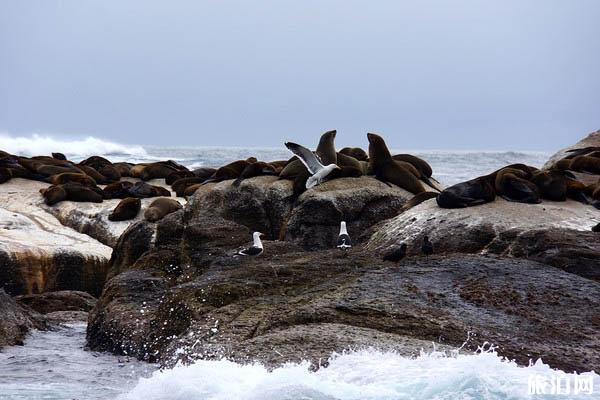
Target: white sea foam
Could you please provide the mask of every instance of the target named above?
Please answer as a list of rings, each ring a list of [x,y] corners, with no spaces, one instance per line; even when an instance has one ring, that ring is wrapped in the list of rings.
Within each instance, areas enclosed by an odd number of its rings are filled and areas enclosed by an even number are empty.
[[[364,350],[332,357],[328,367],[311,373],[308,363],[290,364],[270,371],[260,364],[242,365],[226,360],[216,361],[200,361],[188,366],[179,365],[170,370],[154,372],[151,377],[141,379],[133,390],[119,398],[123,400],[177,400],[200,399],[213,400],[236,399],[244,400],[267,399],[338,399],[342,400],[399,399],[487,399],[530,399],[529,384],[531,378],[551,380],[556,378],[576,380],[576,375],[554,370],[540,361],[528,367],[520,367],[515,363],[501,358],[493,351],[470,355],[446,356],[435,352],[415,358],[406,358],[395,353],[372,350]],[[590,372],[577,375],[578,379],[591,377],[595,385],[594,394],[599,392],[600,376]],[[595,398],[589,395],[581,394],[574,397],[551,396],[549,385],[546,389],[548,396],[540,395],[535,399],[558,398]]]
[[[4,133],[0,133],[0,149],[8,152],[14,154],[26,156],[49,155],[53,152],[62,152],[70,159],[76,160],[85,158],[94,155],[106,155],[118,158],[143,158],[147,157],[147,152],[142,146],[136,145],[127,145],[104,140],[89,136],[84,138],[74,139],[58,139],[47,135],[35,134],[28,137],[22,136],[13,136]]]

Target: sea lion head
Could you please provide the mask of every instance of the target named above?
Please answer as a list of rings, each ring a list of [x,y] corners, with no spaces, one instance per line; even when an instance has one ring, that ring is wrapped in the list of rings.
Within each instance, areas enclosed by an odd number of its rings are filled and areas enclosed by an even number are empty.
[[[378,163],[386,161],[392,159],[391,155],[383,138],[376,134],[372,133],[368,133],[367,136],[369,143],[369,160],[373,163]]]

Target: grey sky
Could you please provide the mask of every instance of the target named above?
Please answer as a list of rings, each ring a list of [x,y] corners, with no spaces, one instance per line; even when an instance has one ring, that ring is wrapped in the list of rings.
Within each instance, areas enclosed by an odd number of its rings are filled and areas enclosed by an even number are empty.
[[[74,136],[90,135],[127,143],[193,145],[277,146],[288,139],[312,144],[322,131],[338,128],[337,145],[366,145],[366,131],[382,132],[392,147],[412,149],[528,149],[551,150],[571,143],[600,126],[600,1],[362,1],[20,1],[0,0],[0,130],[19,136],[35,132]]]

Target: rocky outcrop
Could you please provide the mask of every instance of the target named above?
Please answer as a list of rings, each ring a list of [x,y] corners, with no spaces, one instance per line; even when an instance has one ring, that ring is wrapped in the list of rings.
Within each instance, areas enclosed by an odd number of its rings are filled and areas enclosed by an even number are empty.
[[[18,303],[26,306],[42,314],[47,314],[59,311],[79,311],[88,312],[93,308],[97,300],[92,296],[85,292],[73,291],[57,291],[55,292],[49,292],[40,294],[16,296],[15,299]]]
[[[230,180],[214,184],[207,184],[196,191],[186,211],[186,218],[192,220],[197,216],[208,212],[247,227],[252,231],[264,232],[271,239],[284,239],[298,244],[306,248],[329,248],[335,242],[339,228],[340,221],[345,220],[350,234],[358,237],[359,233],[378,222],[395,215],[404,203],[412,197],[411,193],[395,186],[389,186],[372,177],[344,178],[329,181],[305,192],[296,201],[292,196],[292,182],[267,175],[244,180],[239,187],[232,186]]]
[[[43,317],[30,309],[17,304],[4,290],[0,288],[0,350],[3,346],[12,345],[22,345],[25,335],[32,329],[46,329],[46,323]]]
[[[23,204],[17,212],[16,206],[11,210],[0,207],[0,281],[0,287],[13,295],[38,293],[55,290],[80,290],[99,295],[102,289],[108,269],[108,261],[111,249],[88,237],[63,226],[53,217],[36,207],[29,207]]]
[[[184,274],[174,277],[162,269],[150,268],[128,270],[112,279],[90,317],[87,341],[92,348],[127,354],[169,365],[178,360],[228,357],[239,361],[256,360],[272,365],[305,359],[318,363],[334,351],[371,346],[414,354],[434,342],[458,348],[471,332],[472,338],[464,348],[473,350],[486,340],[498,346],[500,353],[524,364],[531,358],[541,357],[552,366],[568,370],[587,370],[600,367],[599,302],[600,284],[533,261],[471,255],[436,256],[428,258],[411,257],[397,266],[366,255],[363,250],[353,251],[345,258],[335,251],[305,252],[282,243],[270,242],[265,245],[271,255],[258,259],[232,259],[214,264],[195,277]]]
[[[572,201],[560,202],[545,201],[540,204],[525,204],[505,201],[499,198],[494,202],[474,207],[458,209],[443,209],[437,206],[435,200],[429,200],[377,226],[366,247],[370,251],[384,252],[402,243],[408,244],[408,254],[419,254],[423,238],[426,234],[433,243],[436,253],[460,253],[495,254],[510,257],[524,258],[545,263],[590,279],[600,280],[600,236],[590,229],[600,221],[600,213],[595,208]]]

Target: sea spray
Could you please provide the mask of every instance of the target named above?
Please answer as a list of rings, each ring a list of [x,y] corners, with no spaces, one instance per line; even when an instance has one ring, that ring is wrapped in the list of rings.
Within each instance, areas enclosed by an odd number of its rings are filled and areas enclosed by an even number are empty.
[[[350,400],[415,399],[530,399],[532,377],[549,381],[561,378],[569,378],[574,382],[576,377],[590,379],[594,382],[593,393],[599,393],[600,376],[591,372],[579,375],[552,369],[540,360],[527,367],[520,367],[515,362],[502,358],[495,351],[482,348],[475,355],[456,354],[451,356],[437,351],[422,354],[415,358],[404,357],[394,352],[386,352],[370,349],[332,355],[327,367],[312,372],[309,363],[289,364],[271,370],[260,364],[241,365],[228,360],[212,361],[199,361],[187,366],[179,365],[169,370],[158,371],[148,378],[142,378],[134,389],[119,399],[124,400],[167,400],[202,399],[210,400],[233,399],[251,400],[258,399],[313,399],[318,400],[331,399]],[[536,395],[536,399],[562,398],[551,394],[549,386],[545,395]],[[566,398],[595,398],[591,394],[581,393],[576,397],[561,397]]]

